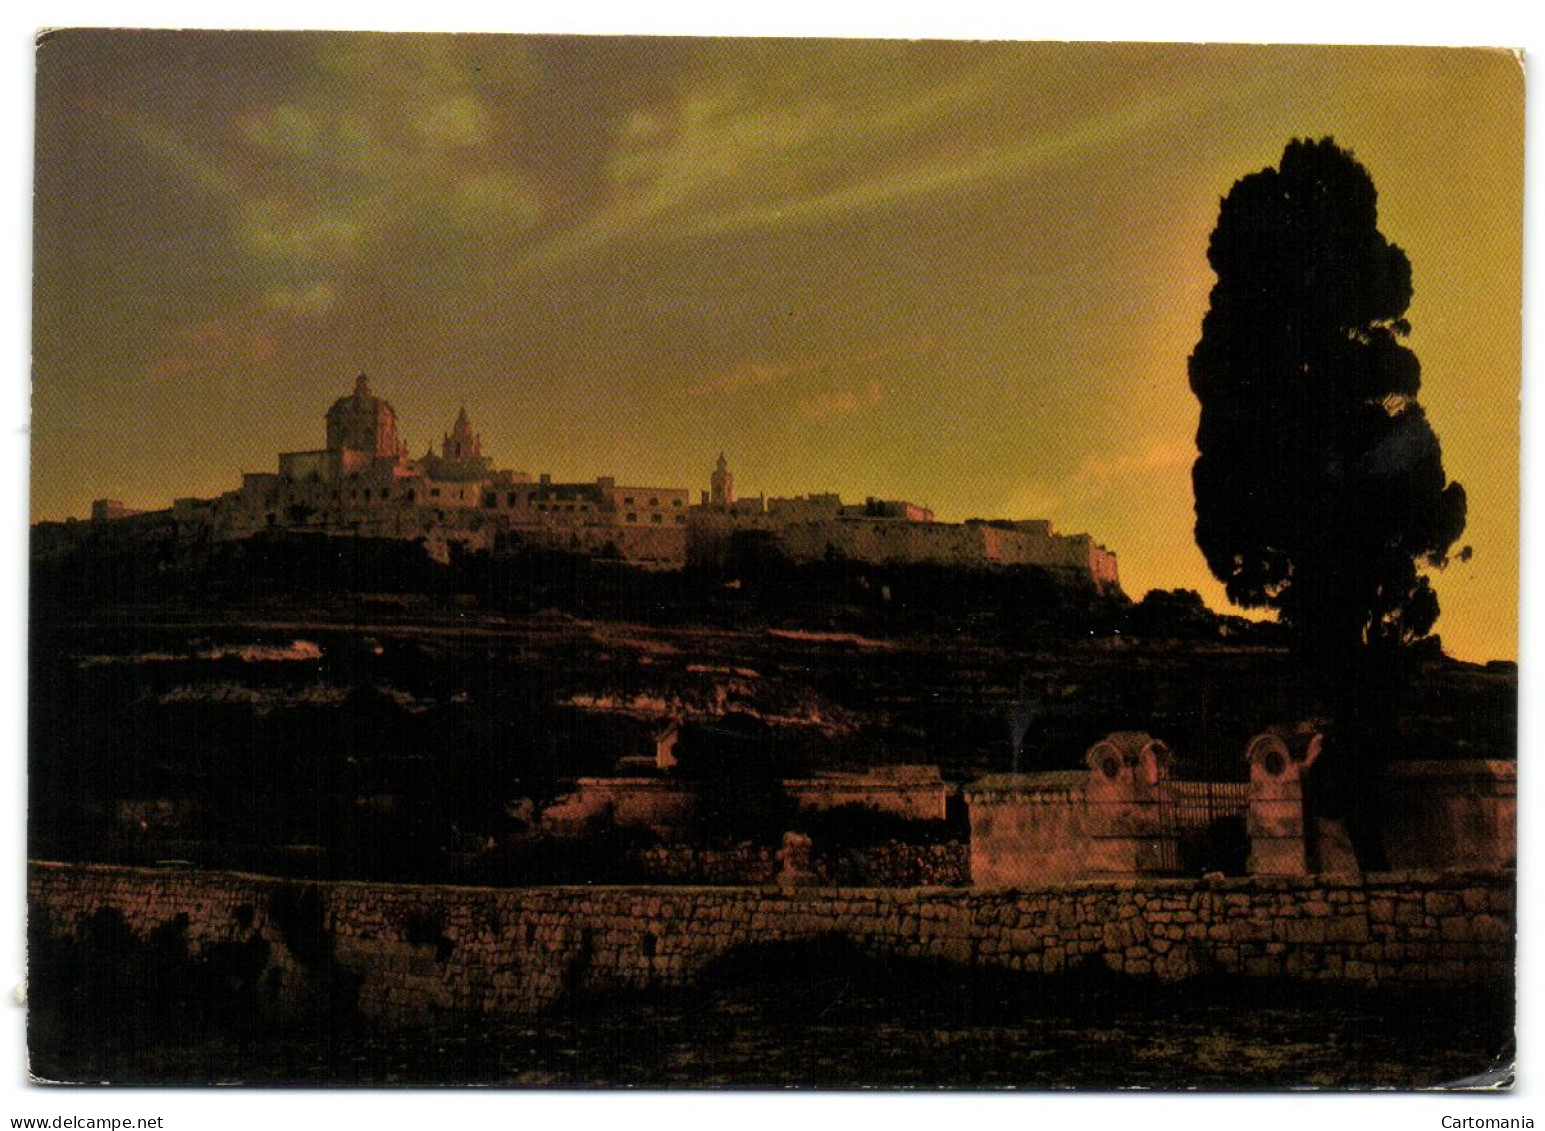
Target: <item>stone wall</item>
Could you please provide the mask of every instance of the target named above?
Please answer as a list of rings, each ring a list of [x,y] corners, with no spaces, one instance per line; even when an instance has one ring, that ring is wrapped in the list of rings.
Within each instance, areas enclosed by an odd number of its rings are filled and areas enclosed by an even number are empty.
[[[509,542],[521,546],[616,558],[629,563],[657,569],[680,569],[687,560],[687,530],[681,526],[658,527],[630,526],[613,523],[596,523],[585,525],[547,525],[534,522],[510,525]]]
[[[1390,763],[1384,782],[1384,799],[1387,806],[1387,849],[1391,865],[1401,868],[1432,868],[1449,867],[1477,871],[1510,868],[1517,862],[1517,761],[1467,760],[1451,762],[1414,761]]]
[[[1199,843],[1239,818],[1251,845],[1246,870],[1257,876],[1356,874],[1360,867],[1343,822],[1313,817],[1305,808],[1309,782],[1324,740],[1314,723],[1270,728],[1247,744],[1250,782],[1207,782],[1170,779],[1168,747],[1143,732],[1115,732],[1085,753],[1089,770],[989,775],[961,787],[970,822],[973,883],[986,887],[1184,873]],[[1516,864],[1516,761],[1457,760],[1444,762],[1393,762],[1386,766],[1381,786],[1387,859],[1394,870],[1449,870],[1463,873],[1504,872]]]
[[[186,526],[175,533],[185,539],[240,540],[270,529],[423,542],[436,560],[448,561],[452,544],[475,552],[509,544],[617,559],[647,569],[674,570],[689,564],[724,564],[735,531],[764,531],[792,561],[822,561],[830,555],[868,563],[926,563],[976,569],[1018,565],[1040,566],[1063,584],[1110,593],[1120,590],[1117,556],[1084,534],[1067,536],[1049,533],[1049,524],[1022,523],[1009,527],[977,522],[958,524],[870,518],[791,519],[787,514],[751,514],[735,517],[703,509],[658,511],[662,525],[625,523],[609,515],[551,515],[503,505],[510,492],[494,486],[495,507],[484,506],[486,484],[475,482],[446,486],[442,498],[407,498],[407,480],[393,481],[390,498],[381,498],[379,485],[347,488],[361,497],[341,497],[334,482],[292,481],[266,473],[247,476],[242,488],[212,499],[185,499],[179,514]],[[46,546],[51,539],[65,549],[79,539],[41,525]],[[169,520],[170,510],[150,516],[159,524]],[[341,453],[288,453],[297,458]],[[126,510],[123,516],[146,517]]]
[[[1089,774],[1083,771],[1048,771],[1032,774],[998,774],[979,779],[963,789],[969,813],[972,881],[980,887],[1014,887],[1040,883],[1066,883],[1084,877],[1087,839],[1085,793]]]
[[[858,862],[857,879],[850,879],[842,870],[844,862],[842,858],[834,858],[827,863],[828,875],[844,883],[860,882],[879,887],[932,887],[965,886],[971,883],[969,847],[964,843],[953,841],[941,844],[925,845],[892,841],[849,851],[847,857]]]
[[[822,882],[879,887],[964,886],[970,882],[969,852],[962,843],[920,844],[893,842],[842,849],[815,847],[811,864],[815,875]],[[748,844],[709,846],[690,844],[655,845],[637,850],[633,857],[645,877],[651,882],[744,885],[759,885],[773,882],[779,876],[780,864],[775,846]]]
[[[749,843],[711,846],[688,843],[653,845],[636,850],[633,857],[643,875],[652,883],[714,885],[757,885],[770,883],[776,878],[780,867],[775,846]]]
[[[689,835],[698,807],[698,794],[694,784],[658,777],[577,778],[574,790],[558,799],[542,813],[541,823],[544,830],[560,835],[582,835],[604,825],[626,828],[643,828],[665,837]]]
[[[1392,874],[1337,881],[1299,877],[1148,881],[993,891],[960,888],[584,887],[494,889],[284,880],[246,875],[43,863],[29,869],[29,911],[35,940],[77,937],[96,915],[116,915],[140,939],[173,924],[194,953],[216,944],[262,945],[268,967],[264,980],[277,1003],[305,1001],[319,983],[349,987],[353,1007],[375,1022],[414,1022],[447,1010],[517,1014],[539,1009],[578,989],[609,990],[689,983],[708,963],[736,947],[841,935],[868,952],[1052,974],[1082,962],[1101,963],[1126,974],[1176,980],[1207,973],[1349,982],[1461,985],[1513,979],[1514,887],[1511,877],[1429,873]]]
[[[603,825],[646,829],[663,838],[688,837],[699,808],[702,783],[692,778],[645,776],[588,777],[576,779],[572,790],[556,799],[542,814],[542,828],[557,835],[581,835]],[[946,818],[949,791],[936,766],[901,765],[853,773],[834,772],[811,778],[783,779],[781,792],[803,812],[822,812],[853,807],[905,820],[940,821]]]
[[[903,765],[888,767],[876,767],[857,773],[831,772],[810,778],[786,779],[782,782],[783,791],[801,810],[826,811],[847,806],[862,807],[908,820],[942,820],[946,818],[949,791],[936,766]]]
[[[341,505],[320,509],[304,521],[292,517],[280,507],[220,505],[208,520],[210,536],[218,540],[241,540],[271,529],[404,541],[423,541],[428,555],[441,562],[448,561],[452,543],[470,551],[492,550],[504,528],[504,522],[473,508],[440,510],[399,504],[382,504],[371,507]]]
[[[1086,535],[1068,537],[1031,530],[998,527],[982,523],[954,524],[872,520],[838,520],[821,522],[792,523],[776,527],[779,547],[794,560],[820,560],[831,554],[852,560],[871,562],[925,562],[977,568],[1012,565],[1035,565],[1074,582],[1114,589],[1119,585],[1115,555],[1097,545]]]
[[[723,564],[734,533],[757,530],[770,536],[781,552],[794,561],[821,561],[832,555],[863,563],[923,562],[977,569],[1013,565],[1038,565],[1065,582],[1113,591],[1120,589],[1116,555],[1084,534],[1068,536],[1053,534],[1049,520],[1008,525],[973,522],[963,524],[839,517],[840,501],[832,495],[820,503],[785,499],[768,513],[729,513],[699,509],[692,512],[688,529],[687,561],[702,564]]]

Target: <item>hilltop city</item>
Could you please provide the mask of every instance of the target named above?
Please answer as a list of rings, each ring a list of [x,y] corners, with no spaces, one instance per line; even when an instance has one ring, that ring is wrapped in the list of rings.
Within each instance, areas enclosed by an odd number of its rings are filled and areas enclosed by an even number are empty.
[[[510,545],[567,551],[655,570],[721,562],[739,532],[754,532],[796,563],[835,557],[867,562],[924,562],[972,567],[1040,566],[1059,580],[1118,593],[1117,555],[1087,534],[1059,535],[1047,519],[938,522],[929,508],[911,502],[873,498],[848,505],[835,492],[792,497],[737,496],[734,476],[722,452],[696,504],[685,486],[623,486],[612,475],[573,484],[494,467],[464,407],[438,446],[413,459],[399,436],[397,413],[361,374],[350,392],[327,409],[325,447],[279,454],[277,472],[245,473],[240,487],[213,498],[176,498],[169,510],[141,512],[109,498],[93,502],[90,525],[133,521],[137,525],[176,523],[181,530],[216,540],[235,540],[275,528],[422,542],[432,557],[447,561],[453,546],[475,551]],[[43,530],[34,551],[46,555],[55,541]],[[68,547],[73,522],[50,532]]]

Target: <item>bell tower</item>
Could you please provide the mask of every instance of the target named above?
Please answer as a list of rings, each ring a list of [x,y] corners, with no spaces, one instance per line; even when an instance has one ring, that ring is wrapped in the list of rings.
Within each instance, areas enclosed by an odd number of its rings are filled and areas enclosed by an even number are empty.
[[[464,405],[460,410],[451,432],[442,437],[442,458],[449,460],[460,460],[481,458],[481,436],[473,432]]]
[[[716,470],[711,474],[710,487],[710,502],[713,507],[726,508],[734,504],[734,476],[728,469],[726,459],[722,451],[717,458]]]
[[[434,454],[433,447],[417,462],[427,475],[437,480],[467,483],[487,479],[491,470],[491,457],[482,455],[481,435],[474,432],[466,410],[462,406],[449,432],[443,434],[439,454]]]

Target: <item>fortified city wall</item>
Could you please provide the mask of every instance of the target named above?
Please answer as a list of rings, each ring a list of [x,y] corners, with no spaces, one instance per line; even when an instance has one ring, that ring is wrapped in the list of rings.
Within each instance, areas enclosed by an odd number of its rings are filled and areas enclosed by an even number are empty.
[[[870,562],[920,562],[978,568],[1013,565],[1035,565],[1092,582],[1103,589],[1118,584],[1115,555],[1095,544],[1088,535],[1067,537],[1032,530],[1006,529],[983,523],[958,524],[906,522],[881,519],[844,519],[835,521],[794,523],[776,529],[779,548],[795,561],[817,560],[832,555],[851,560]]]

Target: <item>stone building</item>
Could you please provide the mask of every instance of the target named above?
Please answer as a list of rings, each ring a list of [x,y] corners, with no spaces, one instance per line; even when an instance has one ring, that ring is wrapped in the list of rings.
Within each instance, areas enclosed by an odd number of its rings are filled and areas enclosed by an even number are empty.
[[[90,518],[97,522],[117,520],[134,516],[144,512],[126,507],[122,501],[111,499],[93,500],[91,507]]]

